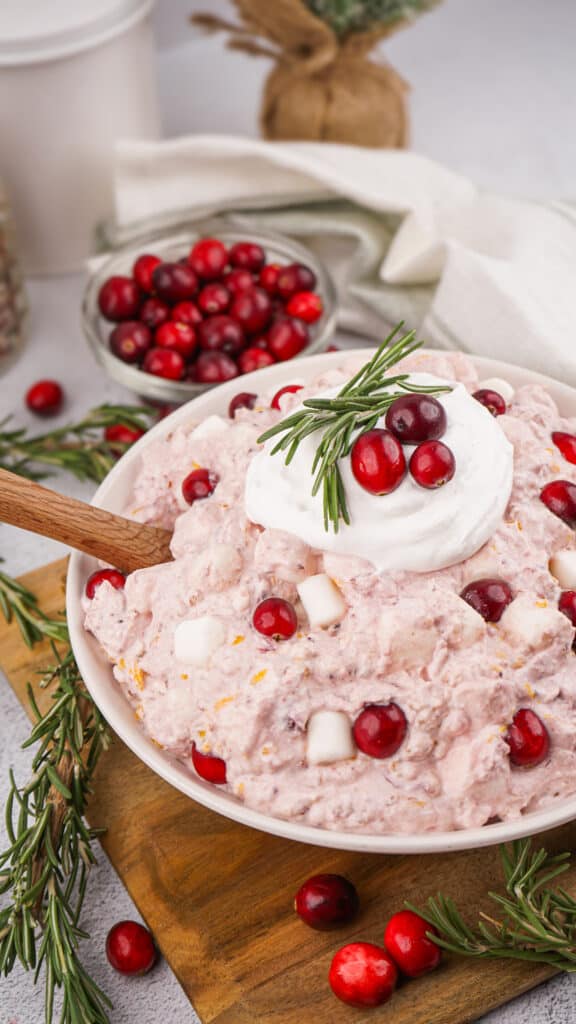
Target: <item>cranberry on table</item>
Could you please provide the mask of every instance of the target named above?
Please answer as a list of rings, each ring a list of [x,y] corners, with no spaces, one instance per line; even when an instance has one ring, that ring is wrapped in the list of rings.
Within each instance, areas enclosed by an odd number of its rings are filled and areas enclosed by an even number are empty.
[[[106,441],[112,444],[131,445],[144,435],[145,431],[140,428],[130,427],[129,425],[120,423],[109,426],[105,428],[104,435]]]
[[[190,300],[183,300],[173,306],[169,318],[175,322],[184,323],[195,326],[202,322],[203,318],[201,313],[196,304]]]
[[[571,434],[564,432],[557,431],[552,433],[552,440],[554,444],[559,450],[565,459],[572,464],[576,464],[576,435]]]
[[[217,239],[211,238],[204,238],[196,242],[192,248],[188,257],[188,262],[196,274],[203,280],[216,280],[221,276],[228,263],[228,253],[223,243]]]
[[[248,334],[253,334],[263,329],[269,323],[271,315],[271,303],[268,294],[262,289],[258,287],[237,292],[232,301],[230,308],[230,316],[239,323]]]
[[[212,282],[205,285],[200,292],[198,296],[198,305],[201,311],[207,315],[220,314],[225,313],[230,304],[232,296],[229,290],[222,284],[218,282]]]
[[[454,477],[456,466],[455,459],[451,449],[441,441],[431,440],[419,445],[412,454],[409,464],[410,473],[417,484],[426,489],[436,489],[447,483]]]
[[[219,479],[218,475],[203,467],[199,467],[187,475],[182,484],[182,494],[186,502],[191,505],[196,501],[208,498],[214,491]]]
[[[289,315],[300,319],[309,324],[315,323],[322,316],[323,310],[323,305],[321,297],[315,292],[308,291],[296,293],[288,302],[286,307],[286,311]]]
[[[156,297],[150,297],[144,301],[139,313],[139,320],[147,326],[151,330],[155,329],[170,318],[171,315],[170,308],[166,302]]]
[[[139,256],[133,264],[132,273],[135,280],[141,290],[146,293],[151,293],[153,289],[152,275],[155,268],[161,264],[162,260],[158,257],[152,254],[145,253]]]
[[[342,875],[328,873],[311,876],[300,888],[295,896],[294,907],[297,914],[307,925],[317,930],[328,930],[351,922],[358,913],[359,901],[356,889],[352,883]]]
[[[547,508],[572,528],[576,528],[576,485],[567,480],[555,480],[544,486],[540,493],[540,499]]]
[[[309,341],[309,335],[306,325],[301,321],[292,318],[282,317],[273,322],[268,332],[268,349],[278,361],[285,361],[298,355],[307,345]]]
[[[24,399],[29,410],[34,413],[41,416],[49,416],[57,414],[61,410],[64,399],[64,393],[60,384],[56,381],[47,379],[38,381],[29,388]]]
[[[238,366],[242,374],[250,373],[274,364],[276,361],[274,357],[269,351],[255,347],[250,347],[243,351],[238,358]]]
[[[92,600],[97,589],[102,583],[107,582],[115,589],[120,590],[124,589],[126,581],[125,575],[118,570],[114,569],[102,569],[96,571],[88,578],[85,589],[86,596]]]
[[[152,275],[153,286],[158,296],[165,301],[174,303],[183,300],[188,299],[196,293],[198,286],[198,278],[192,269],[187,263],[165,262],[155,268]]]
[[[296,293],[313,291],[316,285],[316,276],[312,270],[306,266],[299,263],[294,263],[281,268],[276,283],[276,290],[283,300],[290,300]]]
[[[506,413],[506,402],[500,393],[490,389],[481,389],[473,393],[472,397],[486,407],[491,414],[495,417]]]
[[[558,608],[570,621],[572,625],[576,627],[576,591],[570,590],[561,593],[558,604]]]
[[[110,321],[136,320],[141,301],[141,293],[135,281],[130,277],[116,275],[107,279],[101,287],[98,296],[98,304],[101,314]]]
[[[224,352],[215,351],[211,352],[204,351],[200,354],[190,370],[190,378],[194,381],[200,383],[217,384],[235,378],[239,372],[238,367],[232,358]]]
[[[225,273],[222,278],[222,283],[230,293],[235,294],[240,291],[253,288],[255,285],[255,280],[250,271],[244,269],[236,268]]]
[[[515,714],[508,728],[504,738],[510,749],[510,763],[517,767],[535,767],[544,761],[548,755],[550,747],[550,737],[546,727],[538,715],[529,708],[521,708]]]
[[[186,360],[190,358],[194,352],[197,346],[196,333],[194,327],[187,323],[170,321],[161,325],[157,330],[155,334],[155,342],[157,346],[177,352]]]
[[[228,409],[228,415],[230,419],[234,419],[236,412],[241,408],[253,409],[258,396],[254,393],[240,392],[230,401]]]
[[[417,978],[435,969],[441,961],[441,949],[433,940],[428,937],[427,933],[438,934],[437,929],[424,920],[421,916],[410,910],[403,910],[391,916],[384,933],[384,946],[402,973],[411,978]]]
[[[234,355],[241,351],[245,343],[244,331],[237,321],[226,315],[208,316],[198,327],[198,339],[201,348],[208,351],[222,351]]]
[[[193,765],[196,772],[202,779],[217,785],[225,784],[227,782],[226,771],[226,762],[222,759],[214,755],[204,754],[198,750],[193,742],[192,747],[191,756]]]
[[[114,355],[126,363],[137,363],[141,361],[151,345],[151,332],[147,325],[139,321],[125,321],[114,327],[110,334],[109,341],[109,346]]]
[[[261,270],[259,276],[259,285],[271,295],[277,294],[276,293],[278,277],[281,267],[279,264],[266,264]]]
[[[281,409],[280,401],[283,395],[288,394],[296,393],[304,387],[301,385],[294,384],[292,385],[287,385],[281,388],[274,396],[271,402],[271,408],[279,410]]]
[[[106,953],[108,961],[115,970],[122,974],[132,976],[142,975],[146,973],[153,967],[157,957],[157,951],[151,933],[142,925],[134,921],[126,920],[118,923],[109,931],[106,942]]]
[[[289,639],[293,636],[297,628],[297,617],[295,609],[287,600],[276,597],[272,597],[261,601],[253,612],[253,627],[261,634],[279,640]]]
[[[329,972],[329,983],[333,992],[340,1000],[349,1005],[358,1008],[376,1007],[386,1002],[392,995],[396,986],[398,974],[396,966],[390,956],[383,948],[368,942],[355,942],[344,946],[338,950],[332,961]]]
[[[387,411],[385,421],[387,428],[403,443],[412,444],[440,438],[445,433],[447,422],[445,409],[434,396],[428,395],[407,394],[396,399]]]
[[[368,704],[358,715],[353,726],[354,739],[358,748],[368,756],[379,759],[384,759],[393,755],[399,748],[403,742],[407,731],[407,722],[403,711],[396,703],[390,702],[386,704]]]
[[[488,622],[495,623],[499,621],[505,609],[513,599],[512,589],[506,581],[495,578],[482,578],[466,585],[459,596],[465,601]]]
[[[406,462],[402,446],[390,431],[380,428],[375,428],[359,436],[352,447],[350,456],[352,473],[361,487],[373,495],[385,495],[396,489],[402,481],[406,473]]]
[[[158,347],[154,347],[146,353],[142,367],[145,372],[167,379],[175,380],[179,380],[183,377],[185,365],[182,355],[172,349]]]
[[[254,273],[260,271],[265,264],[266,256],[263,248],[256,243],[248,241],[243,241],[234,244],[230,249],[229,254],[229,262],[233,267],[247,270]]]

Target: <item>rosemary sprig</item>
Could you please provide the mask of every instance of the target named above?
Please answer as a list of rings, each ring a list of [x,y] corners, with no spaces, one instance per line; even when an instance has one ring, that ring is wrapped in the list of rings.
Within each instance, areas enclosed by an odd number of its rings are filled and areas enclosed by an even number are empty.
[[[42,612],[38,605],[37,598],[17,581],[8,575],[0,571],[0,610],[8,623],[16,620],[24,641],[29,648],[38,642],[45,638],[61,643],[66,643],[68,636],[67,628],[64,621],[51,619]]]
[[[505,895],[490,891],[489,896],[499,906],[501,921],[482,913],[475,929],[467,925],[453,900],[441,894],[429,899],[424,910],[407,903],[407,907],[415,911],[438,930],[439,936],[429,935],[436,943],[446,950],[462,955],[483,959],[508,958],[543,963],[560,970],[576,972],[576,900],[560,887],[550,888],[550,883],[570,868],[570,853],[550,854],[544,849],[532,850],[532,839],[524,839],[500,848],[505,884]]]
[[[292,461],[303,439],[317,431],[323,435],[318,444],[312,466],[313,483],[311,495],[316,495],[322,487],[324,527],[327,532],[331,523],[334,533],[338,532],[341,518],[348,525],[350,521],[344,486],[338,461],[348,455],[358,434],[373,429],[392,403],[403,393],[437,394],[450,391],[448,386],[420,386],[411,384],[407,373],[387,376],[389,369],[422,345],[413,330],[396,338],[404,325],[400,322],[378,348],[370,361],[332,398],[314,398],[303,401],[303,409],[282,420],[259,437],[257,442],[262,443],[279,435],[284,435],[270,451],[271,455],[286,451],[285,461],[287,465]]]

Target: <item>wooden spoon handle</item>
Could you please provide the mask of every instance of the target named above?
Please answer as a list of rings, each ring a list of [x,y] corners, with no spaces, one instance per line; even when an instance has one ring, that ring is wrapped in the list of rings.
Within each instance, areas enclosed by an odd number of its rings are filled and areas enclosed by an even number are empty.
[[[163,529],[141,524],[60,494],[0,468],[0,521],[19,527],[62,542],[128,572],[171,560],[170,547],[171,533]]]

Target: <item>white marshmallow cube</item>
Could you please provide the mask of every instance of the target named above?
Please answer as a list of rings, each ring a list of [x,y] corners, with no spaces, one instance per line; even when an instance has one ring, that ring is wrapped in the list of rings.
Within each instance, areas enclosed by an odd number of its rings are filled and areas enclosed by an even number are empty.
[[[297,585],[297,590],[307,615],[311,627],[327,627],[341,620],[346,612],[346,605],[339,589],[332,579],[325,572],[308,577]]]
[[[505,379],[497,377],[493,377],[482,381],[479,384],[477,390],[485,389],[495,391],[499,393],[507,404],[512,401],[515,391],[511,384]]]
[[[208,663],[212,654],[225,642],[225,629],[220,619],[211,615],[206,615],[190,620],[186,620],[178,624],[174,633],[174,652],[177,660],[191,666],[202,666]]]
[[[502,615],[499,624],[500,628],[522,649],[528,649],[537,650],[546,647],[558,635],[566,634],[567,640],[571,636],[572,628],[567,617],[556,608],[548,605],[543,601],[538,601],[532,596],[525,594],[518,596],[507,606]]]
[[[312,714],[308,722],[307,731],[307,760],[310,765],[328,764],[356,757],[356,749],[352,733],[352,727],[350,721],[345,713],[338,711],[322,710]]]
[[[189,440],[199,441],[209,437],[221,434],[229,428],[229,424],[226,420],[219,416],[214,414],[209,416],[205,419],[191,432]]]
[[[550,560],[549,567],[551,574],[555,577],[562,588],[572,590],[576,589],[576,550],[563,550],[555,553]]]

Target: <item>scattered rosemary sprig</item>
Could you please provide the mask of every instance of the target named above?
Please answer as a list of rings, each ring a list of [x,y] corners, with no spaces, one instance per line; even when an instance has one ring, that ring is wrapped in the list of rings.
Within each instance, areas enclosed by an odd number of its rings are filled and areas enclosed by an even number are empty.
[[[312,494],[316,495],[322,486],[323,498],[324,527],[327,532],[331,523],[334,533],[338,533],[340,518],[349,525],[350,521],[344,486],[338,463],[340,459],[348,455],[358,434],[373,429],[396,398],[407,392],[437,395],[452,390],[446,386],[418,386],[409,384],[409,373],[386,376],[389,369],[423,344],[417,340],[413,330],[394,340],[404,326],[400,322],[378,348],[370,361],[332,398],[314,398],[303,401],[304,409],[296,412],[282,420],[259,437],[257,442],[262,443],[280,434],[285,435],[270,451],[271,456],[284,450],[286,466],[291,462],[304,438],[317,431],[322,433],[312,465],[313,482]]]
[[[64,621],[51,619],[42,612],[38,605],[37,598],[17,581],[8,575],[0,571],[0,609],[7,623],[17,622],[23,639],[28,647],[32,648],[34,644],[45,638],[61,643],[67,642],[68,636],[67,628]]]
[[[429,899],[424,910],[407,903],[408,908],[418,913],[439,931],[439,936],[430,936],[442,948],[458,954],[482,959],[509,958],[547,964],[559,970],[576,972],[576,900],[561,888],[550,889],[550,882],[569,869],[570,853],[550,854],[543,849],[532,850],[532,839],[523,839],[501,847],[501,858],[506,887],[504,895],[490,891],[489,896],[500,908],[502,920],[497,920],[482,912],[475,930],[466,924],[453,900],[441,894]]]

